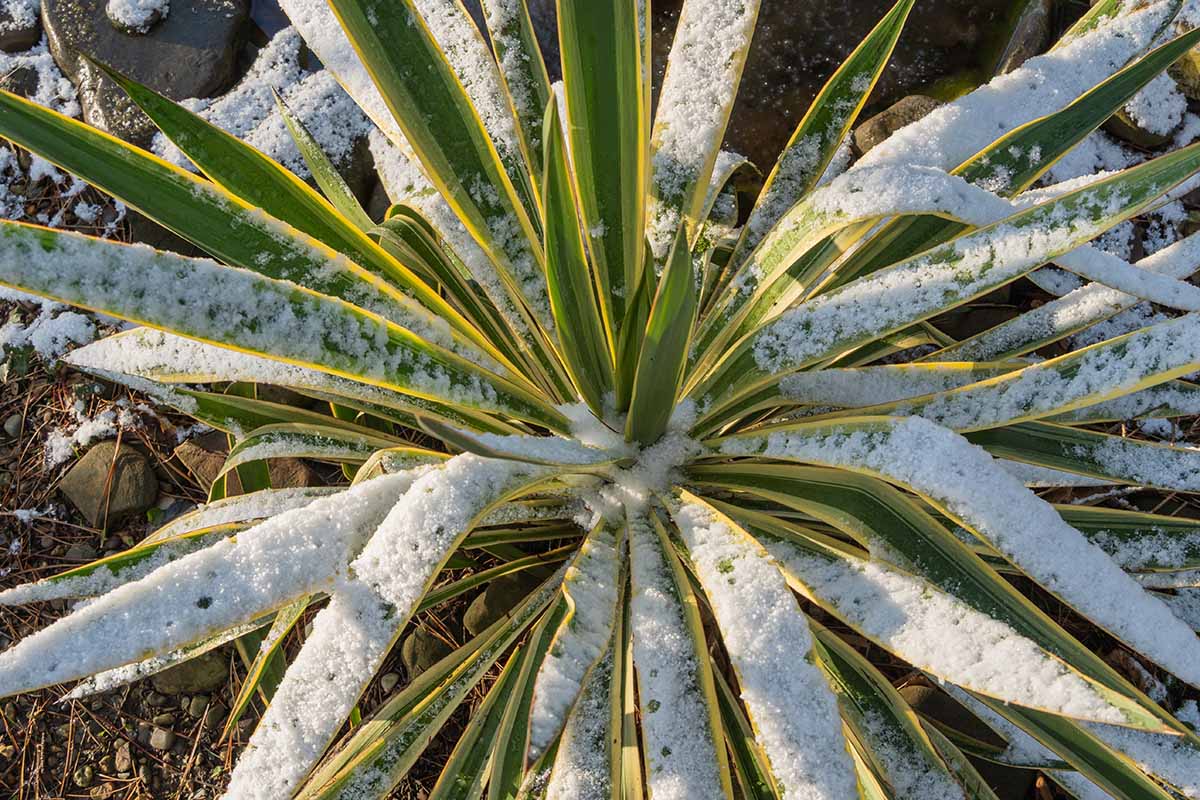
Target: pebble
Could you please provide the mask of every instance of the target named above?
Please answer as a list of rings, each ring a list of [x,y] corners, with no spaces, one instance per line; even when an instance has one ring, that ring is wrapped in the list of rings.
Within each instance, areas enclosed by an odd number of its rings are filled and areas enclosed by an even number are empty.
[[[149,743],[151,747],[157,750],[169,750],[174,744],[176,740],[176,734],[171,730],[159,727],[156,727],[151,735]]]
[[[176,719],[174,714],[168,713],[164,713],[156,715],[152,718],[152,722],[157,726],[162,727],[169,727],[174,724]]]
[[[4,432],[10,438],[14,439],[18,437],[22,429],[23,418],[21,414],[14,413],[6,418],[3,425]]]
[[[400,679],[400,675],[394,672],[390,672],[381,676],[380,682],[382,691],[386,694],[391,693],[398,683]]]
[[[133,762],[129,742],[125,741],[120,743],[117,747],[114,757],[114,767],[117,772],[128,772],[132,770]]]
[[[83,765],[76,768],[72,774],[72,782],[79,788],[87,788],[91,786],[94,781],[95,775],[94,767],[90,765]]]
[[[209,704],[209,698],[205,695],[196,695],[188,702],[187,709],[187,713],[194,718],[199,718],[203,716]]]

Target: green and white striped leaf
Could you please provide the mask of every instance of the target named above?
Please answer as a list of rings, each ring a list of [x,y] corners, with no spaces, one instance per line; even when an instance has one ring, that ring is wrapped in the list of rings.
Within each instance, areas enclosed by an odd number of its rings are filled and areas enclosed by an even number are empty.
[[[732,437],[722,448],[727,454],[760,455],[837,467],[876,476],[909,488],[983,539],[1066,604],[1189,683],[1200,681],[1195,665],[1200,663],[1200,640],[1161,603],[1149,595],[1101,551],[1063,521],[1054,510],[996,464],[991,457],[956,434],[919,418],[864,418],[836,423],[799,425],[764,436]],[[1044,545],[1049,540],[1056,542],[1052,551]]]
[[[666,429],[675,406],[686,360],[690,334],[697,312],[697,291],[690,254],[683,233],[679,231],[651,308],[639,354],[630,410],[626,424],[626,440],[652,444]]]
[[[913,258],[804,304],[784,314],[739,344],[713,373],[692,392],[703,404],[721,399],[724,403],[760,386],[777,376],[792,372],[953,307],[1018,278],[1035,267],[1068,252],[1149,204],[1160,194],[1200,167],[1200,147],[1177,151],[1023,211]],[[739,390],[731,390],[735,379]]]
[[[484,0],[483,8],[493,51],[527,149],[530,163],[535,166],[542,163],[543,143],[541,137],[542,113],[551,96],[550,83],[526,0]]]
[[[658,800],[686,800],[697,797],[732,798],[731,779],[720,734],[720,718],[704,635],[694,595],[660,524],[655,519],[656,531],[643,516],[628,520],[630,551],[632,648],[637,680],[647,795]]]
[[[445,721],[511,645],[551,602],[558,587],[560,575],[555,575],[536,590],[506,617],[498,620],[466,646],[446,658],[453,661],[452,668],[438,684],[416,681],[386,703],[368,720],[356,728],[354,735],[316,770],[296,796],[308,800],[331,798],[383,798],[398,783]]]
[[[621,574],[621,543],[613,526],[601,522],[585,539],[563,579],[563,596],[567,606],[566,614],[554,633],[547,656],[540,665],[535,679],[530,716],[530,738],[526,762],[531,763],[539,760],[561,733],[569,715],[579,699],[580,695],[601,658],[610,646],[620,595],[618,580]],[[596,689],[606,697],[607,690]],[[609,717],[607,703],[604,716]],[[560,746],[559,757],[564,755]]]
[[[643,234],[647,184],[648,106],[642,100],[649,87],[645,87],[638,27],[638,3],[633,0],[585,3],[558,0],[556,4],[563,77],[566,123],[573,174],[579,196],[582,221],[606,328],[614,341],[625,316],[625,304],[638,284],[643,266]]]
[[[656,263],[665,264],[681,227],[685,229],[689,244],[702,220],[698,214],[729,118],[759,11],[760,0],[727,3],[720,0],[684,0],[658,100],[651,137],[649,170],[650,194],[647,210],[647,235]]]
[[[325,587],[346,563],[395,502],[396,493],[413,481],[409,474],[381,478],[275,516],[253,528],[159,567],[146,577],[113,590],[0,654],[0,695],[8,695],[79,678],[172,651],[260,617],[294,599]],[[80,648],[80,641],[104,642],[103,648]],[[295,557],[307,547],[309,558]],[[165,625],[164,613],[174,624]]]
[[[545,789],[545,800],[611,800],[615,795],[614,788],[618,787],[620,750],[614,748],[613,721],[613,651],[611,644],[587,676],[587,681],[567,720],[554,755],[553,764]]]
[[[813,797],[830,800],[854,796],[855,783],[853,766],[843,738],[834,694],[814,660],[813,643],[806,619],[770,556],[740,527],[701,498],[683,491],[670,510],[690,561],[707,597],[737,677],[743,701],[778,788],[786,796],[800,786]]]
[[[858,539],[873,555],[872,561],[812,534],[800,536],[769,518],[729,509],[739,518],[745,518],[797,589],[900,658],[945,678],[1010,701],[1063,713],[1163,728],[1152,706],[1112,669],[1065,632],[952,537],[892,490],[835,472],[775,465],[725,471],[697,468],[697,479],[723,488],[744,490],[809,514]],[[840,491],[838,480],[851,478]],[[1021,653],[1001,659],[1000,652]]]
[[[575,191],[556,100],[547,105],[543,133],[546,155],[543,194],[545,210],[546,260],[546,285],[565,364],[579,392],[596,414],[602,414],[606,395],[614,390],[612,327],[605,324],[601,314],[602,299],[610,296],[603,283],[599,284],[601,303],[598,307],[594,277],[599,278],[602,265],[595,261],[590,266],[584,247],[576,205]]]
[[[301,458],[339,463],[362,464],[376,451],[387,448],[396,451],[401,441],[390,436],[359,433],[323,426],[287,423],[260,427],[251,431],[230,449],[217,479],[242,465],[274,458]],[[408,448],[411,452],[406,454],[414,466],[422,463],[435,464],[443,461],[446,455],[419,448]]]
[[[1105,434],[1080,428],[1040,422],[1027,422],[1003,428],[969,433],[966,438],[997,456],[1113,482],[1188,492],[1200,491],[1200,450],[1184,446],[1174,446]]]
[[[280,96],[276,94],[277,107],[291,137],[314,179],[329,203],[347,220],[364,232],[370,231],[374,223],[345,179],[300,118],[294,114]]]
[[[896,800],[911,798],[967,799],[964,788],[951,773],[915,715],[892,685],[862,656],[827,629],[815,623],[811,623],[815,637],[814,652],[840,702],[843,717],[861,744],[860,750],[888,796]],[[980,778],[977,784],[986,794],[974,793],[973,797],[995,799]]]
[[[230,791],[237,792],[252,784],[274,797],[294,793],[352,709],[447,561],[479,519],[499,505],[529,492],[554,476],[553,470],[512,462],[490,462],[465,454],[436,467],[423,469],[347,568],[354,580],[341,580],[331,593],[330,603],[316,616],[306,644],[288,670],[249,745],[231,776]],[[386,771],[372,770],[350,781],[381,779],[390,790]],[[327,677],[332,669],[341,677],[333,687]],[[324,786],[325,778],[311,785]],[[340,786],[349,775],[336,780]]]
[[[287,283],[209,261],[15,223],[0,226],[0,283],[197,339],[317,369],[434,400],[450,400],[483,409],[488,408],[561,428],[560,414],[524,390],[376,316],[348,304]]]
[[[429,800],[454,800],[479,797],[488,778],[494,752],[503,740],[501,733],[505,714],[519,680],[523,664],[529,656],[529,649],[519,647],[509,658],[500,675],[489,690],[483,702],[475,711],[439,776],[437,782],[429,795]]]
[[[888,416],[917,415],[958,431],[994,428],[1065,413],[1121,397],[1195,371],[1200,364],[1200,315],[1190,314],[1054,358],[948,391],[855,410],[854,415]]]
[[[75,174],[86,174],[93,184],[225,262],[275,278],[289,280],[313,290],[332,295],[409,324],[422,334],[427,332],[410,309],[413,303],[387,282],[298,229],[255,208],[216,185],[86,125],[11,94],[0,91],[0,134]],[[266,158],[238,143],[257,172],[275,172],[278,183],[300,182],[277,165],[264,164]],[[408,282],[402,268],[384,256],[388,278]],[[289,213],[303,213],[301,206],[289,204]]]
[[[542,256],[528,208],[518,193],[529,177],[520,148],[505,147],[503,155],[476,110],[459,74],[440,47],[428,20],[451,27],[472,26],[459,43],[462,54],[480,74],[496,68],[489,54],[483,53],[490,65],[485,68],[472,58],[471,49],[484,47],[465,12],[456,2],[424,18],[413,0],[389,0],[385,11],[358,0],[336,0],[330,4],[431,181],[480,246],[496,264],[511,293],[524,301],[541,324],[553,328],[541,268]],[[516,132],[507,103],[491,121],[500,130]],[[501,102],[487,86],[479,86],[479,92],[489,95],[489,105]],[[446,0],[431,0],[431,7],[440,5]],[[494,77],[496,90],[500,90],[498,75]]]
[[[814,188],[833,159],[870,94],[889,59],[913,5],[913,0],[899,0],[838,68],[825,84],[794,131],[762,188],[730,260],[733,268],[739,266],[790,208]]]

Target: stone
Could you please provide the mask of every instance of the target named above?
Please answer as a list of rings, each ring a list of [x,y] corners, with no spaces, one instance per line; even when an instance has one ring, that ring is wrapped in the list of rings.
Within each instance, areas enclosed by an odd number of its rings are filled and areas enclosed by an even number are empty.
[[[533,589],[535,582],[530,578],[520,574],[499,577],[491,581],[485,590],[472,601],[464,615],[463,622],[465,628],[470,635],[474,636],[479,634],[497,620],[501,618]]]
[[[381,180],[376,180],[371,189],[365,209],[368,215],[374,222],[379,223],[383,222],[387,211],[392,205],[391,201]]]
[[[862,122],[854,132],[853,141],[855,148],[860,155],[866,153],[898,130],[924,117],[941,104],[937,99],[923,95],[909,95],[883,111]]]
[[[1104,130],[1113,135],[1140,148],[1151,149],[1161,147],[1174,139],[1174,130],[1167,133],[1155,133],[1147,130],[1138,125],[1123,109],[1109,118],[1103,126]]]
[[[214,729],[220,727],[228,717],[230,711],[224,705],[218,702],[210,704],[205,713],[202,724],[205,729]]]
[[[67,550],[64,557],[68,560],[74,561],[87,562],[95,560],[97,556],[97,550],[93,545],[81,543],[77,543],[70,546]]]
[[[153,724],[160,727],[169,727],[175,724],[176,719],[174,714],[166,713],[155,715],[152,719]]]
[[[130,239],[134,241],[152,246],[156,249],[169,251],[192,257],[201,257],[207,255],[204,251],[147,217],[133,209],[127,209],[124,220],[128,227]]]
[[[11,759],[16,754],[16,750],[15,746],[6,743],[4,744],[0,744],[0,759]]]
[[[152,123],[112,81],[85,60],[85,56],[107,65],[175,100],[213,96],[229,85],[235,77],[236,58],[247,20],[249,3],[244,0],[175,0],[167,17],[145,34],[132,36],[114,27],[106,13],[107,0],[42,0],[42,20],[55,61],[78,87],[84,120],[140,147],[149,143],[155,130]]]
[[[72,781],[77,788],[89,788],[94,782],[95,774],[95,770],[93,766],[89,764],[78,766],[72,773]]]
[[[95,445],[70,469],[60,482],[58,488],[93,527],[99,527],[122,518],[143,513],[153,505],[158,492],[157,478],[148,458],[134,448],[123,444],[118,448],[116,441],[106,441]]]
[[[193,476],[202,489],[207,491],[220,473],[228,450],[228,441],[226,435],[220,432],[213,432],[181,443],[174,451],[175,456]],[[271,459],[269,466],[272,488],[292,488],[321,485],[322,481],[317,473],[303,461],[291,458]],[[229,494],[241,493],[241,483],[234,471],[227,477]]]
[[[1000,53],[994,72],[998,74],[1005,74],[1019,68],[1028,59],[1041,53],[1048,47],[1051,38],[1054,7],[1053,0],[1025,0],[1015,8],[1011,17],[1013,21],[1008,39]]]
[[[3,425],[3,429],[6,436],[13,439],[17,438],[22,430],[23,420],[22,414],[14,413],[6,418]]]
[[[157,750],[163,751],[171,749],[176,740],[176,734],[171,730],[159,727],[155,727],[151,735],[149,743],[151,747]]]
[[[153,675],[150,680],[156,690],[163,694],[172,696],[187,693],[205,693],[214,691],[224,685],[228,677],[228,666],[225,658],[218,651],[209,651],[176,666]]]
[[[203,694],[199,694],[191,698],[187,706],[187,711],[188,715],[194,718],[199,718],[203,716],[209,705],[209,697]]]
[[[41,39],[41,22],[38,15],[38,3],[34,0],[17,0],[0,5],[0,50],[10,53],[25,51],[36,45]]]
[[[394,688],[398,685],[401,676],[397,673],[393,672],[388,672],[381,676],[380,681],[381,690],[386,694],[390,694]]]
[[[401,657],[410,681],[451,653],[451,648],[440,638],[423,628],[417,628],[402,642]]]
[[[116,794],[117,788],[115,784],[109,783],[104,783],[92,788],[89,793],[90,800],[107,800]]]

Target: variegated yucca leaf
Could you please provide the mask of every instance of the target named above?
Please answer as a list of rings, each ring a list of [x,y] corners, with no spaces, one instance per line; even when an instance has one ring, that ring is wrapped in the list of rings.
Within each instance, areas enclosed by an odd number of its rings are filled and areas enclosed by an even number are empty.
[[[136,322],[137,326],[68,354],[69,366],[124,385],[230,435],[232,446],[206,506],[169,523],[128,550],[0,593],[0,605],[84,597],[72,613],[0,653],[0,697],[75,680],[72,697],[108,690],[233,640],[247,663],[225,734],[258,697],[267,707],[232,773],[225,797],[247,800],[398,797],[409,772],[453,716],[465,720],[428,795],[436,800],[854,800],[996,800],[977,768],[983,759],[1040,771],[1074,798],[1200,797],[1200,741],[1175,702],[1200,690],[1200,522],[1110,506],[1125,486],[1200,493],[1200,450],[1129,434],[1200,413],[1200,291],[1187,281],[1200,263],[1200,237],[1192,235],[1132,264],[1101,249],[1096,237],[1192,188],[1200,145],[1169,147],[1122,170],[1051,185],[1051,170],[1200,40],[1178,0],[1100,1],[1050,50],[900,131],[850,165],[848,139],[916,3],[899,0],[830,77],[772,167],[721,149],[759,11],[759,0],[685,0],[653,115],[649,2],[556,0],[564,84],[551,87],[526,0],[483,0],[486,38],[457,0],[283,0],[294,26],[375,126],[371,148],[384,173],[407,175],[384,219],[371,219],[295,109],[280,108],[315,187],[232,135],[132,80],[109,72],[199,171],[190,172],[31,102],[0,92],[0,135],[95,184],[211,254],[201,259],[15,223],[0,225],[0,284]],[[509,613],[375,705],[367,687],[415,617],[513,574],[534,579]],[[940,329],[942,316],[1019,280],[1055,287],[1048,265],[1075,275],[1074,290],[959,342]],[[917,713],[896,688],[896,664],[940,685],[996,735],[985,742]],[[294,457],[341,465],[350,487],[272,489],[267,463]],[[1100,656],[1117,644],[1174,688],[1166,700]],[[1172,318],[1107,334],[1096,326],[1148,300]],[[1110,487],[1080,503],[1052,504],[1034,491]],[[766,182],[752,208],[737,208],[744,177],[761,167]],[[285,386],[311,402],[295,405],[263,399],[257,385]],[[248,494],[225,498],[235,470]]]

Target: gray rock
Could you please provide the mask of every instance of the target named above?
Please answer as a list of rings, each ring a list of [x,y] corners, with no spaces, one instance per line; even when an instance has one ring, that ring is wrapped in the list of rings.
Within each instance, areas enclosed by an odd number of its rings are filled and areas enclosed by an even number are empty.
[[[58,488],[93,527],[101,527],[107,522],[143,512],[152,507],[158,492],[158,482],[152,466],[144,455],[130,446],[123,445],[118,449],[115,441],[106,441],[93,446],[68,472],[61,481]]]
[[[133,762],[130,745],[129,741],[122,741],[116,748],[114,756],[114,764],[116,772],[128,772],[132,770]]]
[[[202,489],[207,491],[219,474],[228,451],[227,437],[223,433],[213,432],[182,443],[174,451],[175,456],[193,476]],[[294,488],[321,485],[320,476],[310,467],[298,458],[271,459],[269,466],[270,479],[273,488]],[[240,493],[241,485],[236,473],[231,472],[227,477],[231,494]]]
[[[176,740],[176,734],[171,730],[159,727],[156,727],[151,734],[149,742],[150,746],[161,751],[169,750],[174,744]]]
[[[150,679],[155,689],[164,695],[177,695],[185,693],[205,693],[214,691],[224,685],[228,676],[228,667],[225,659],[218,651],[209,651],[169,669],[155,674]]]
[[[401,676],[397,673],[393,672],[389,672],[381,676],[380,681],[381,688],[384,693],[389,694],[398,685]]]
[[[1151,132],[1139,126],[1123,109],[1110,117],[1104,125],[1104,130],[1138,147],[1149,149],[1158,148],[1173,140],[1174,130],[1164,134]]]
[[[198,694],[189,701],[187,708],[188,715],[194,718],[198,718],[202,717],[209,706],[209,696],[202,694]]]
[[[10,415],[6,418],[3,425],[4,433],[10,438],[14,439],[18,437],[22,429],[23,422],[23,418],[20,413]]]
[[[36,70],[29,66],[24,65],[16,68],[0,79],[0,88],[24,98],[30,98],[35,96],[39,90],[40,79]]]
[[[89,764],[78,766],[72,773],[72,781],[75,786],[79,788],[88,788],[93,784],[95,776],[95,771],[93,766]]]
[[[0,5],[0,50],[11,53],[28,50],[38,43],[41,37],[41,23],[38,17],[37,3],[26,0],[23,2],[16,2]]]
[[[902,99],[890,107],[866,120],[855,130],[853,138],[855,147],[859,154],[864,154],[898,130],[924,117],[940,105],[939,100],[923,95],[910,95]]]
[[[423,628],[417,628],[402,642],[401,653],[401,658],[410,680],[417,676],[449,654],[452,650],[443,640]]]
[[[78,543],[70,546],[67,550],[64,557],[68,560],[72,561],[89,562],[93,560],[97,557],[97,549],[92,545],[82,543]]]
[[[145,35],[131,36],[114,27],[106,14],[106,0],[42,0],[42,19],[55,61],[78,86],[84,117],[88,122],[137,145],[147,145],[155,131],[151,122],[114,83],[82,57],[86,55],[154,88],[173,99],[213,96],[233,81],[237,49],[244,32],[248,11],[247,0],[175,0],[168,16]]]
[[[535,584],[535,580],[522,574],[501,577],[492,581],[485,590],[472,601],[464,615],[463,624],[468,633],[473,636],[477,635],[506,614],[531,591]]]
[[[1012,27],[1008,39],[1000,53],[994,72],[998,74],[1005,74],[1020,67],[1030,58],[1043,52],[1050,43],[1054,0],[1023,0],[1014,11]]]

